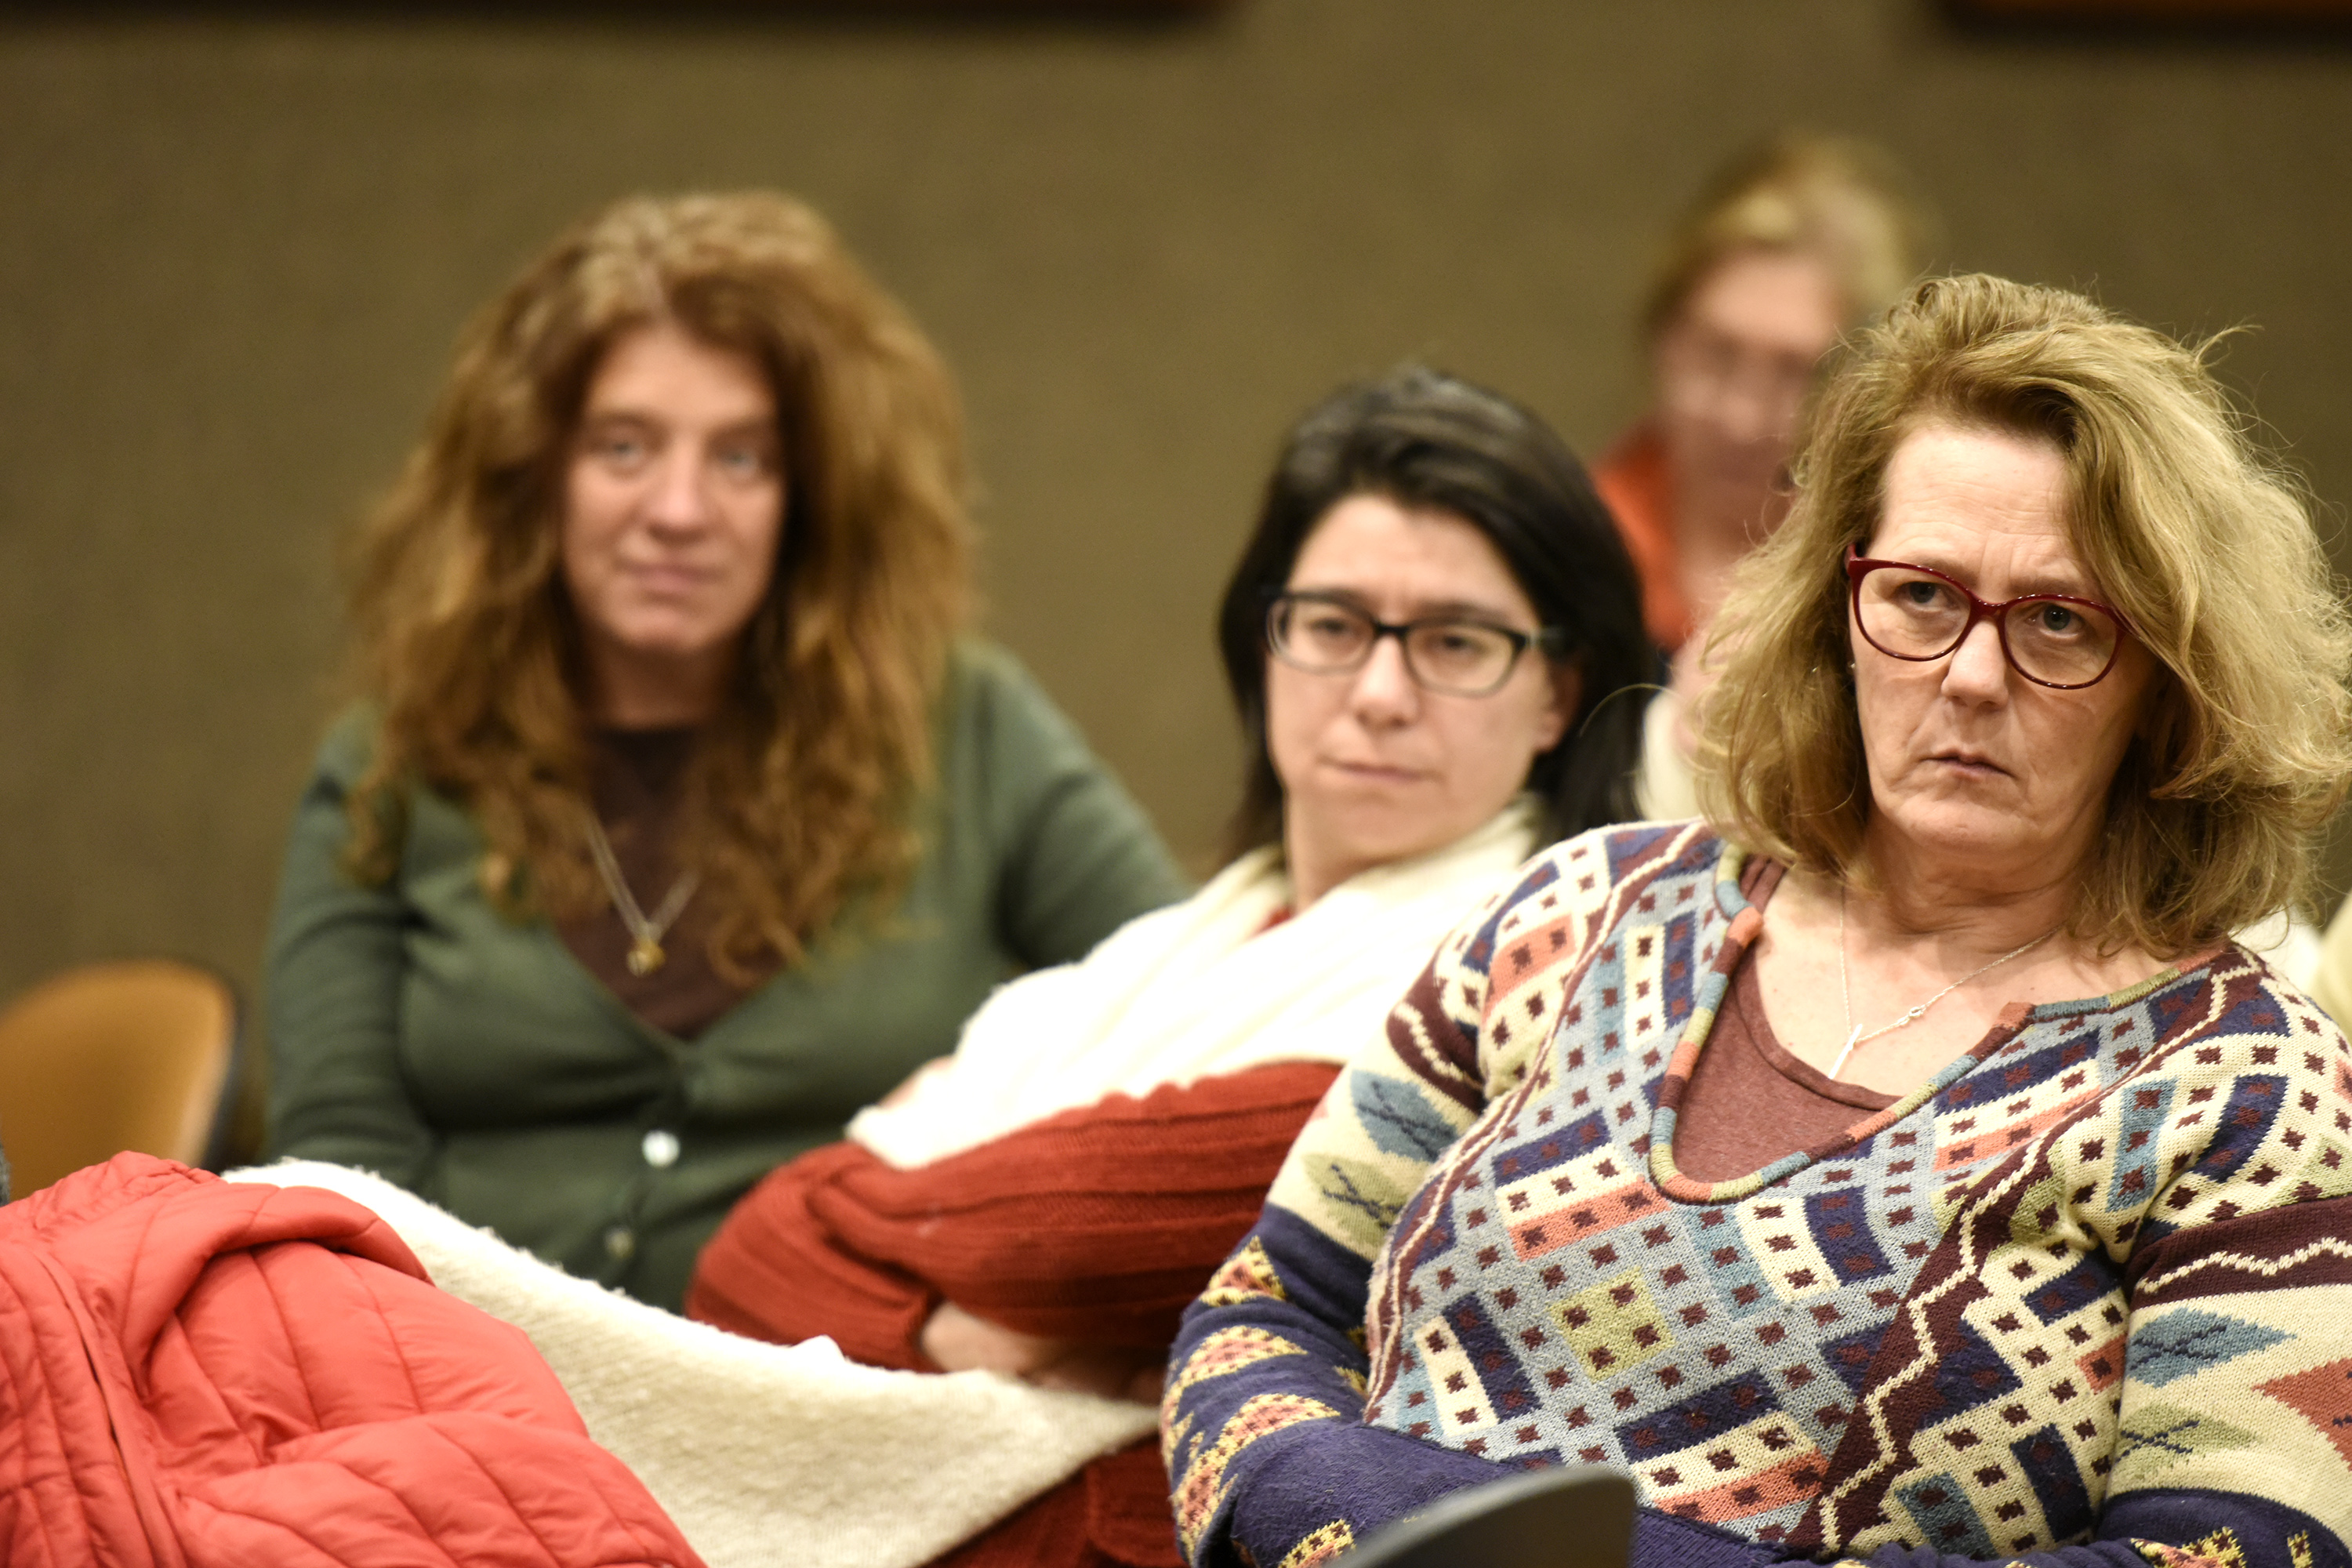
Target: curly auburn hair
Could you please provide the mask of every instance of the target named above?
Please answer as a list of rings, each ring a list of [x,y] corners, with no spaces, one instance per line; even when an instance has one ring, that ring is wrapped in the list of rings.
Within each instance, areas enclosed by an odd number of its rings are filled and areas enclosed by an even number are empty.
[[[723,704],[698,749],[682,853],[713,897],[712,962],[737,978],[761,963],[795,963],[828,921],[902,885],[916,855],[908,805],[932,774],[932,710],[968,601],[970,549],[960,407],[942,361],[901,308],[861,271],[823,217],[791,197],[760,192],[622,199],[568,231],[469,323],[422,442],[355,542],[355,679],[380,716],[373,763],[352,796],[348,868],[365,881],[390,878],[404,837],[405,789],[421,783],[468,807],[487,838],[483,887],[509,915],[587,913],[605,898],[587,852],[588,763],[579,630],[562,577],[560,536],[567,472],[588,387],[606,351],[625,332],[661,322],[748,359],[766,374],[777,408],[786,520],[769,589],[746,628]]]
[[[2068,292],[1978,275],[1929,280],[1860,338],[1822,393],[1794,468],[1797,497],[1787,522],[1745,563],[1709,642],[1725,670],[1703,703],[1700,794],[1708,816],[1738,840],[1799,866],[1870,885],[1863,842],[1871,799],[1850,663],[1845,547],[1864,547],[1879,521],[1888,463],[1908,435],[1935,423],[2003,431],[2053,443],[2066,460],[2070,543],[2159,668],[2137,732],[2108,788],[2105,828],[2079,873],[2067,930],[2082,941],[2172,959],[2308,898],[2315,836],[2344,795],[2352,767],[2352,631],[2300,489],[2248,440],[2244,419],[2195,351]]]

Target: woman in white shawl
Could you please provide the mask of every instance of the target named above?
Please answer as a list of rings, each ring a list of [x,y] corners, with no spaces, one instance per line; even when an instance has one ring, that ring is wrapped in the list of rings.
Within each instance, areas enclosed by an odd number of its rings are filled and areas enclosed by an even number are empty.
[[[1543,842],[1630,816],[1642,684],[1656,670],[1629,560],[1580,467],[1545,424],[1501,396],[1425,369],[1410,368],[1333,396],[1293,430],[1222,607],[1219,640],[1251,757],[1231,864],[1187,902],[1133,921],[1083,961],[1008,984],[969,1022],[957,1052],[851,1124],[849,1140],[784,1166],[739,1205],[701,1257],[688,1314],[781,1343],[830,1335],[856,1361],[917,1370],[997,1369],[1046,1385],[1152,1399],[1178,1311],[1255,1214],[1279,1159],[1340,1062],[1368,1037],[1429,945]],[[1107,1458],[949,1556],[956,1563],[1178,1563],[1157,1457],[1145,1443]]]

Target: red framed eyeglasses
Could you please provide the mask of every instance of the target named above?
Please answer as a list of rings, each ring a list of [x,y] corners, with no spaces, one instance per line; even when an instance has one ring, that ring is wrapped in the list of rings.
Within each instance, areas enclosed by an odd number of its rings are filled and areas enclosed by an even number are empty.
[[[1937,660],[1956,651],[1980,620],[1992,621],[2008,664],[2028,681],[2055,689],[2077,689],[2095,684],[2110,672],[2131,625],[2120,611],[2097,601],[2069,595],[2035,594],[1990,604],[1944,573],[1908,563],[1861,557],[1851,544],[1843,552],[1853,623],[1872,647],[1895,658],[1918,662]]]

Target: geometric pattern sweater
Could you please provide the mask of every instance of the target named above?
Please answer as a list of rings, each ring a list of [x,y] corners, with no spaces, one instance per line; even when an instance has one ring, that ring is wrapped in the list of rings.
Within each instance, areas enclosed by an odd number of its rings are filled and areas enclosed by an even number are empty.
[[[1437,951],[1374,1045],[1339,1078],[1292,1150],[1257,1225],[1185,1315],[1161,1415],[1180,1539],[1192,1562],[1305,1568],[1451,1492],[1525,1467],[1597,1462],[1630,1471],[1642,1500],[1633,1557],[1640,1568],[1853,1558],[1884,1564],[2345,1565],[2352,1516],[2352,1044],[2311,1002],[2238,946],[2106,997],[2011,1009],[1984,1040],[1897,1103],[1743,1178],[1705,1184],[1677,1173],[1673,1144],[1680,1100],[1732,973],[1762,922],[1738,889],[1745,855],[1697,824],[1601,830],[1554,847]]]

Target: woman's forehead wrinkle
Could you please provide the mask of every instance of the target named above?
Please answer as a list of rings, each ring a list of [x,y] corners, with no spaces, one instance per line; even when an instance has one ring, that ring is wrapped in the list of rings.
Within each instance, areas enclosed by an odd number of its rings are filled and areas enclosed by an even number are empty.
[[[2092,594],[2092,580],[2064,531],[2054,531],[2042,520],[2021,520],[1980,513],[1972,516],[1922,509],[1925,514],[1888,515],[1870,543],[1871,553],[1880,559],[1900,560],[1941,573],[1967,585],[1983,598],[1999,599],[2040,593],[2057,593],[2082,596]]]

